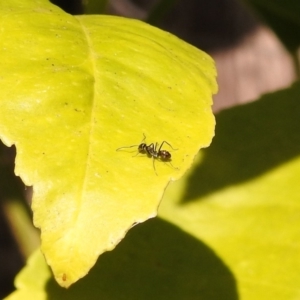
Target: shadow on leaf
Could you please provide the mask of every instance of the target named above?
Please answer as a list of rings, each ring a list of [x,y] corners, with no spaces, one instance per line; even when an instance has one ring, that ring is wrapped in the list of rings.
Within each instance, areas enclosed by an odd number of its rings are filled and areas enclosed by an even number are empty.
[[[198,299],[213,300],[233,300],[238,299],[235,279],[229,270],[213,251],[203,243],[163,220],[157,218],[151,220],[132,229],[114,251],[103,254],[87,276],[76,283],[67,290],[61,288],[51,279],[47,285],[48,299],[98,299],[115,300],[128,299],[132,300],[149,299],[163,300],[167,299],[194,300]]]
[[[259,101],[225,110],[218,114],[216,118],[216,135],[210,147],[201,152],[203,156],[202,162],[192,172],[187,179],[187,184],[185,192],[182,198],[182,203],[192,201],[198,198],[228,186],[240,183],[254,178],[287,161],[292,159],[300,154],[300,124],[299,120],[300,112],[300,84],[298,83],[290,88],[275,93],[264,95]]]

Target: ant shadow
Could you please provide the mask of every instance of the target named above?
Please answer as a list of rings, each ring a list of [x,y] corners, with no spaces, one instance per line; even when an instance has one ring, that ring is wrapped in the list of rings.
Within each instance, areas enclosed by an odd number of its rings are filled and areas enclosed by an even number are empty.
[[[295,84],[291,90],[283,90],[275,93],[262,96],[259,101],[243,105],[220,112],[216,117],[216,134],[209,148],[201,151],[203,158],[201,164],[198,165],[188,177],[185,191],[181,201],[183,203],[189,202],[228,186],[244,182],[262,174],[273,168],[290,160],[294,157],[300,154],[300,124],[299,120],[300,112],[300,106],[299,102],[300,88],[300,84]]]

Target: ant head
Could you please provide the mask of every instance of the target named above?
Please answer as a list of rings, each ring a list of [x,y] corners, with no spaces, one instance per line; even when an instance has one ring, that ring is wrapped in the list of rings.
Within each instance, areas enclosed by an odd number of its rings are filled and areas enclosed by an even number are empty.
[[[161,160],[165,161],[169,161],[171,160],[171,156],[170,152],[169,152],[166,150],[161,150],[159,154],[159,155],[161,159]]]
[[[138,151],[141,153],[146,153],[147,151],[147,144],[145,143],[141,143],[138,147]]]

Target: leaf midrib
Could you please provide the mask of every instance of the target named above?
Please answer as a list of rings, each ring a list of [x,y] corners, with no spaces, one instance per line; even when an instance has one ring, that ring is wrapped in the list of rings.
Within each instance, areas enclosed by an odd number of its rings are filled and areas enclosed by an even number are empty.
[[[91,142],[94,130],[95,122],[92,121],[95,119],[95,113],[96,111],[94,107],[95,105],[96,83],[96,78],[95,73],[96,75],[95,55],[92,49],[93,49],[93,44],[90,38],[90,37],[89,33],[87,29],[81,21],[80,18],[76,18],[82,29],[83,34],[86,40],[86,41],[88,48],[88,56],[87,61],[90,61],[92,73],[94,79],[93,84],[92,98],[91,105],[90,128],[87,141],[88,141],[88,146],[87,157],[83,179],[81,191],[81,194],[79,198],[80,199],[80,203],[78,203],[78,207],[76,211],[77,213],[75,217],[74,218],[74,223],[76,224],[79,217],[80,211],[81,213],[81,208],[84,197],[84,192],[86,189],[88,177],[88,175],[90,167],[90,161],[92,144]]]

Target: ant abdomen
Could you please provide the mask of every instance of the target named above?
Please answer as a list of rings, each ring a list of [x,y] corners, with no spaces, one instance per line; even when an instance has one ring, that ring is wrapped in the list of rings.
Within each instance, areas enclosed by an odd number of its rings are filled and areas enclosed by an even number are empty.
[[[171,159],[171,153],[166,150],[160,150],[160,154],[159,152],[161,160],[166,161],[170,161]]]

